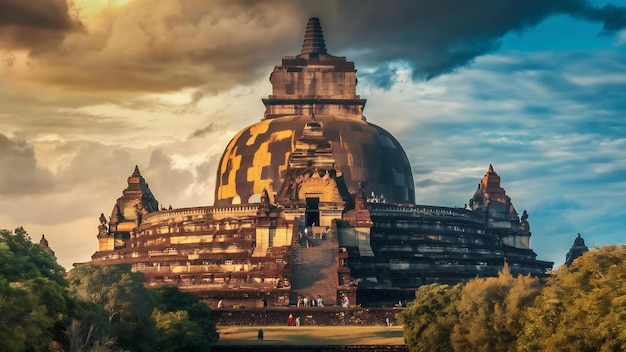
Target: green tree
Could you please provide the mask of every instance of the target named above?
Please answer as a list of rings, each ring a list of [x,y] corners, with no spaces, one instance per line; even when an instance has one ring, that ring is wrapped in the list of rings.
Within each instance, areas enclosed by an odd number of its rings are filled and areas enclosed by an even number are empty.
[[[451,335],[451,341],[455,351],[483,351],[487,352],[502,351],[516,351],[516,340],[522,328],[524,315],[524,310],[532,304],[535,298],[541,291],[541,284],[538,279],[528,276],[512,276],[506,263],[504,267],[497,277],[479,278],[469,281],[463,288],[460,300],[456,302],[459,319]]]
[[[8,230],[0,230],[0,275],[11,282],[26,280],[38,277],[44,277],[62,286],[68,285],[64,277],[65,269],[57,263],[56,258],[37,244],[34,244],[26,231],[21,227],[15,229],[14,233]]]
[[[416,298],[402,312],[397,315],[398,320],[403,326],[403,333],[405,342],[411,351],[415,352],[419,351],[430,352],[443,352],[452,351],[453,349],[450,343],[450,335],[454,326],[458,320],[458,315],[456,311],[455,303],[460,297],[462,286],[459,284],[452,286],[441,284],[432,284],[421,286],[415,293]]]
[[[163,313],[175,313],[181,311],[185,311],[190,322],[196,324],[202,333],[200,337],[209,344],[217,342],[219,338],[214,322],[210,320],[210,308],[204,303],[199,301],[198,297],[187,292],[182,292],[176,286],[170,285],[156,286],[152,289],[157,298],[157,309]],[[157,327],[159,322],[157,320]]]
[[[81,312],[78,316],[66,323],[65,336],[67,342],[66,349],[70,352],[80,352],[88,350],[92,352],[99,351],[114,351],[116,347],[114,333],[114,325],[108,320],[110,314],[104,308],[91,302],[83,301]]]
[[[525,310],[532,305],[542,288],[541,280],[528,276],[512,276],[506,263],[498,277],[472,279],[464,285],[453,286],[434,284],[420,287],[416,292],[416,298],[398,317],[403,325],[405,342],[411,351],[516,351],[517,339],[524,325]]]
[[[3,345],[3,351],[47,351],[60,348],[63,336],[62,332],[63,326],[62,321],[74,314],[78,303],[67,293],[67,282],[64,278],[64,269],[56,261],[55,257],[38,245],[32,243],[30,237],[22,227],[15,229],[14,233],[8,230],[0,230],[0,339]]]
[[[107,320],[111,325],[118,347],[132,351],[149,351],[153,349],[152,344],[156,337],[156,327],[151,315],[156,303],[154,293],[144,286],[145,278],[141,272],[133,272],[131,266],[127,264],[102,266],[91,264],[78,267],[70,271],[68,278],[71,290],[80,298],[102,307],[108,315]],[[105,331],[107,327],[102,324],[96,325],[99,319],[95,319],[92,324],[94,329]],[[82,331],[89,331],[90,327],[85,327]],[[100,338],[95,341],[102,341]]]
[[[208,335],[204,332],[198,324],[190,319],[188,311],[184,310],[179,310],[171,312],[163,312],[155,308],[153,314],[159,334],[157,340],[156,348],[158,351],[169,352],[187,351],[194,352],[208,351],[212,345]]]
[[[626,350],[626,246],[612,246],[599,247],[586,253],[575,261],[571,266],[561,266],[549,280],[547,285],[532,307],[527,310],[525,324],[518,340],[518,351],[622,351]]]

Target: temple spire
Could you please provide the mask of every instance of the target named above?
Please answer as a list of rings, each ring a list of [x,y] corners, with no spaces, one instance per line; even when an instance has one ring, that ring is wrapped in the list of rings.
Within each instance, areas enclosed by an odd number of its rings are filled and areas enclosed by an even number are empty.
[[[132,176],[141,176],[138,166],[139,165],[136,165],[133,173]]]
[[[574,260],[581,256],[585,253],[589,251],[587,246],[586,246],[584,241],[579,232],[572,246],[569,251],[566,255],[566,259],[565,264],[569,267],[574,261]]]
[[[313,53],[322,54],[326,54],[327,52],[324,39],[323,34],[319,20],[319,18],[315,17],[311,17],[308,21],[306,28],[304,40],[301,52],[301,54],[309,54]]]

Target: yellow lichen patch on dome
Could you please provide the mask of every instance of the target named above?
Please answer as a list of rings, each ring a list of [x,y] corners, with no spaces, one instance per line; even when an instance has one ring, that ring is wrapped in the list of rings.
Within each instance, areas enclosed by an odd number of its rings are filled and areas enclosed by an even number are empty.
[[[262,179],[262,173],[263,167],[271,166],[271,159],[272,155],[269,151],[269,141],[266,141],[260,144],[253,157],[252,166],[248,168],[247,173],[247,182],[253,182],[253,192],[257,194],[261,193],[264,189],[268,189],[273,179]]]
[[[291,154],[290,152],[286,152],[284,155],[284,163],[278,166],[278,174],[282,176],[286,170],[287,170],[289,161],[289,157]]]
[[[237,196],[236,183],[236,174],[240,167],[242,156],[237,153],[237,147],[233,147],[235,148],[229,150],[229,154],[227,159],[222,163],[221,168],[221,175],[228,173],[227,183],[223,184],[221,178],[218,177],[217,182],[219,185],[218,189],[219,199],[231,198]],[[230,163],[230,170],[226,169]]]
[[[268,131],[271,120],[263,120],[253,125],[249,128],[249,132],[251,136],[247,141],[245,145],[250,146],[254,144],[258,136],[267,132]]]
[[[269,139],[270,142],[274,142],[282,140],[291,138],[293,135],[293,131],[291,130],[280,130],[282,131],[277,131],[272,133]]]
[[[295,134],[291,132],[291,146],[290,151],[284,153],[284,161],[282,164],[278,165],[278,175],[282,178],[284,174],[284,172],[288,169],[289,165],[289,158],[294,147],[295,143]]]

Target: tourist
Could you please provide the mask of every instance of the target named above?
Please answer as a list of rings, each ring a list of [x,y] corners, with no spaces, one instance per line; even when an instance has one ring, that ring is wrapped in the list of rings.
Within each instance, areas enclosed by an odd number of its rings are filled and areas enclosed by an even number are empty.
[[[323,307],[323,301],[322,296],[318,296],[317,302],[317,306],[319,307]]]
[[[308,307],[309,301],[308,297],[306,296],[304,296],[303,299],[303,305],[304,307]]]
[[[295,324],[298,328],[300,325],[300,317],[296,317],[295,322]]]
[[[218,302],[218,306],[217,304],[218,309],[224,309],[225,307],[224,303],[222,299],[221,298]]]
[[[344,308],[349,308],[349,301],[348,297],[344,294],[343,296],[342,294],[341,305]]]
[[[258,332],[258,333],[257,337],[259,341],[265,340],[264,339],[264,331],[260,328]]]
[[[293,326],[294,324],[294,319],[292,314],[289,314],[288,319],[288,326]]]

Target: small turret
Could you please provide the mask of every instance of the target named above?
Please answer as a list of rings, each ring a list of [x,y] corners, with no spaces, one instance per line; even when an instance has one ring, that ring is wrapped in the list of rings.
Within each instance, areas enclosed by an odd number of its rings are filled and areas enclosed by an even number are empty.
[[[574,242],[574,243],[567,254],[565,264],[570,267],[574,260],[581,256],[585,253],[589,251],[587,246],[586,246],[584,241],[579,232]]]
[[[49,244],[43,233],[42,236],[39,242],[39,245],[47,252],[54,256],[55,256],[55,254],[49,246]]]
[[[100,230],[100,227],[107,225],[100,220],[101,224],[99,228],[99,238],[106,239],[106,246],[101,241],[101,251],[123,248],[133,232],[138,230],[142,218],[145,214],[157,211],[159,211],[158,202],[153,195],[146,181],[142,176],[137,165],[127,181],[128,185],[120,198],[118,198],[113,208],[108,224],[108,231],[105,236]]]
[[[481,180],[473,196],[469,201],[471,210],[478,211],[488,212],[488,218],[498,221],[518,221],[518,215],[511,201],[510,197],[506,195],[506,191],[501,186],[501,178],[494,170],[493,166],[490,164],[487,172]]]

